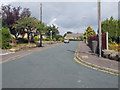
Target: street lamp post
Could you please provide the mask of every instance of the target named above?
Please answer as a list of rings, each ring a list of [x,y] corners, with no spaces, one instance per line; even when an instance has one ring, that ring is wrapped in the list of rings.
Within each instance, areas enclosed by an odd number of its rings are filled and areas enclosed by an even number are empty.
[[[50,37],[52,41],[52,31],[50,31]]]
[[[102,40],[101,35],[101,4],[100,0],[98,0],[98,29],[99,35],[98,33],[99,39],[99,57],[101,57],[101,43],[102,42],[101,38]]]

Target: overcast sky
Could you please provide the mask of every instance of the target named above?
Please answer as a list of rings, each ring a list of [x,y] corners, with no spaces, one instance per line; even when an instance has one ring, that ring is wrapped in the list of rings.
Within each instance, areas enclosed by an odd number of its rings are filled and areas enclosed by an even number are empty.
[[[91,26],[97,33],[98,20],[97,22],[97,3],[95,2],[44,2],[43,5],[43,22],[49,25],[54,24],[59,27],[60,34],[62,34],[62,36],[65,32],[70,31],[77,33],[83,33],[85,30],[87,26]],[[106,18],[110,18],[112,15],[116,20],[118,17],[118,3],[116,2],[102,2],[101,9],[102,17],[102,21],[106,19]],[[14,2],[16,3],[11,3],[11,5],[16,7],[17,6],[21,6],[23,8],[30,8],[30,10],[32,13],[32,17],[36,17],[38,20],[40,16],[40,2]]]

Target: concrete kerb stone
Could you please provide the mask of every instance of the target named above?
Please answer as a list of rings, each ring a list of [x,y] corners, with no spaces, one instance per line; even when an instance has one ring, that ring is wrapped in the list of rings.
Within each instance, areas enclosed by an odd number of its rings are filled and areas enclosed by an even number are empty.
[[[114,75],[120,75],[120,72],[119,72],[116,70],[109,68],[99,66],[85,61],[78,56],[78,50],[80,49],[79,44],[75,52],[74,58],[75,62],[76,62],[84,66],[97,70],[101,71]]]

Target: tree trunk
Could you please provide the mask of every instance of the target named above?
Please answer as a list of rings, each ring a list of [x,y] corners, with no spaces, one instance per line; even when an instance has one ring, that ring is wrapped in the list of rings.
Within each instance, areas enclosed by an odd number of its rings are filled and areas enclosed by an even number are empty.
[[[40,42],[39,47],[42,47],[42,33],[40,36]]]
[[[28,33],[28,44],[30,44],[30,36],[29,38],[30,33]]]

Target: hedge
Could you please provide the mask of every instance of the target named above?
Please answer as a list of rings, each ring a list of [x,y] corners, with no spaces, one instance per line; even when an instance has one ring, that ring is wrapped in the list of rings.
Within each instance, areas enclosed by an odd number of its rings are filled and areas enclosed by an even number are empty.
[[[11,37],[9,29],[3,27],[1,28],[0,29],[0,48],[4,49],[8,49],[11,48],[10,41],[11,41]]]

